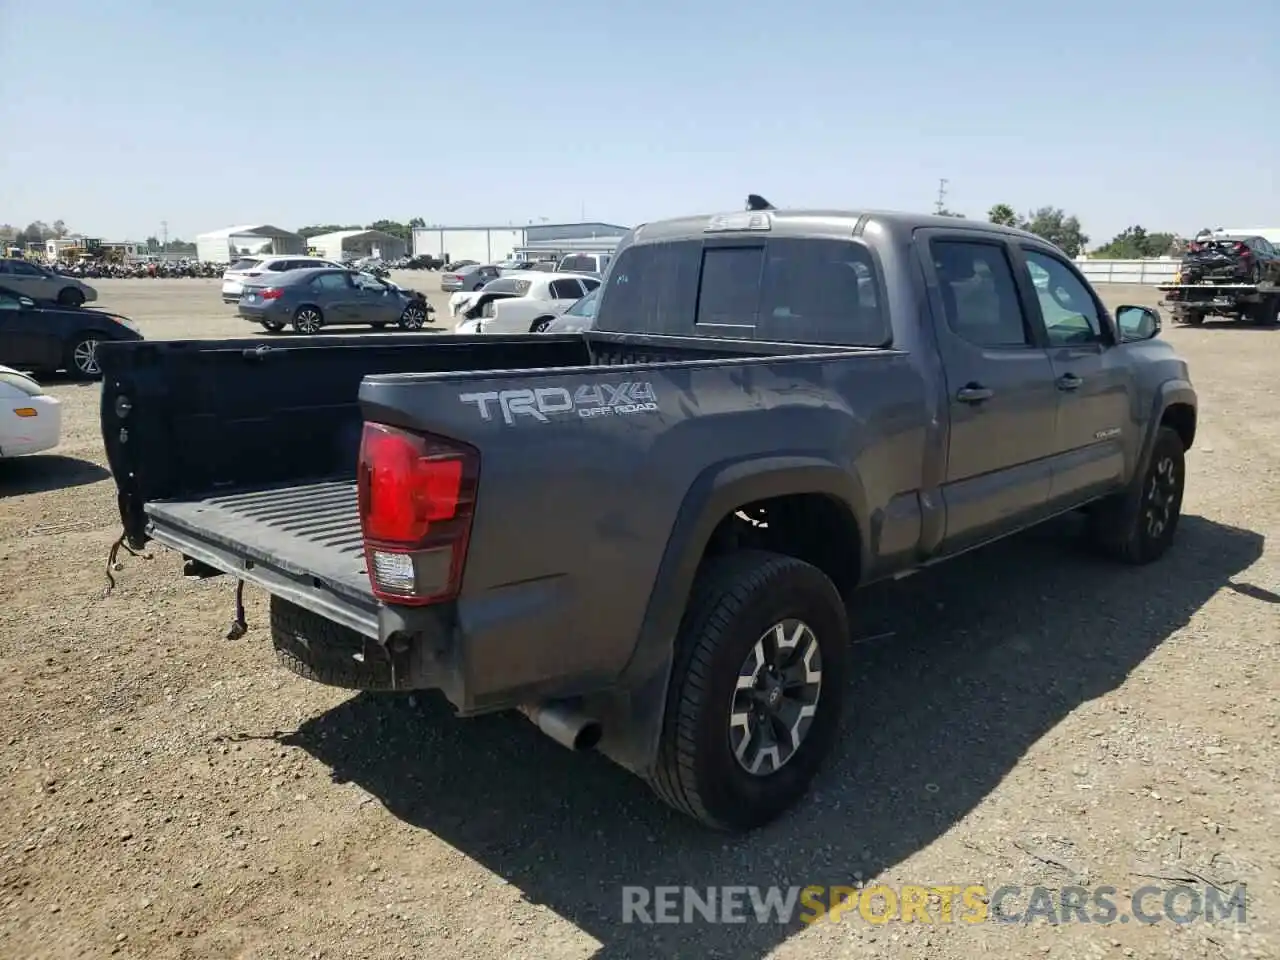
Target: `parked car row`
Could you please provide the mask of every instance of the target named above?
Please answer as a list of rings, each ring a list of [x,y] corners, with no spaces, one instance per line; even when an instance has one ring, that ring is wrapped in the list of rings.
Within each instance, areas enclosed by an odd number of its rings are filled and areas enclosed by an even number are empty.
[[[98,295],[95,289],[78,278],[62,274],[44,265],[19,258],[0,258],[0,285],[17,294],[39,301],[53,302],[65,307],[75,308],[96,300]]]

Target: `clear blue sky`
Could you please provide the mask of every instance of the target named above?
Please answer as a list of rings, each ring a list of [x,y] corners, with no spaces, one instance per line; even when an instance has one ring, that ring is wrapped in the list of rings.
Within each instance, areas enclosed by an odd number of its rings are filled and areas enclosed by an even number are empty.
[[[760,192],[777,205],[932,209],[940,177],[949,179],[948,207],[976,217],[1001,200],[1022,211],[1049,203],[1077,214],[1096,245],[1131,223],[1187,233],[1205,226],[1280,225],[1280,1],[1206,6],[1202,0],[871,2],[731,0],[458,3],[242,0],[0,1],[0,222],[64,219],[75,230],[117,239],[158,234],[163,219],[175,238],[238,223],[304,224],[423,217],[429,222],[458,223],[598,220],[628,224],[671,215],[739,208],[747,192]]]

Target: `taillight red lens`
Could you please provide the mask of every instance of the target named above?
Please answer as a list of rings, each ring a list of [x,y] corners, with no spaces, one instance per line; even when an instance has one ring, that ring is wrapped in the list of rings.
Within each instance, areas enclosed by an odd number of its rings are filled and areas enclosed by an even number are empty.
[[[267,288],[263,290],[261,295],[263,300],[273,300],[282,296],[283,290],[279,288]]]
[[[364,427],[360,451],[357,488],[367,567],[375,596],[390,602],[420,605],[452,599],[460,589],[478,477],[479,455],[473,448],[449,440],[417,434],[383,424],[367,423]]]
[[[1188,251],[1193,253],[1202,251],[1202,247],[1200,243],[1191,242],[1188,247]]]
[[[1238,255],[1247,256],[1251,251],[1247,244],[1238,241],[1235,245],[1235,249]]]

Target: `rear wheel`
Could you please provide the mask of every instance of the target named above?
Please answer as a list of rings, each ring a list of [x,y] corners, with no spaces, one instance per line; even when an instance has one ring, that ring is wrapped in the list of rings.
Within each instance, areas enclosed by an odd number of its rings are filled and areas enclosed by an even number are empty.
[[[101,376],[101,370],[96,353],[99,342],[98,334],[86,331],[79,333],[73,337],[67,347],[64,364],[68,375],[77,380],[94,380]]]
[[[1188,325],[1199,326],[1203,324],[1206,316],[1203,311],[1190,310],[1186,310],[1177,315],[1175,319],[1180,323],[1184,325]]]
[[[534,321],[530,329],[530,333],[542,333],[551,324],[553,317],[543,317]]]
[[[292,324],[296,332],[303,334],[316,334],[323,324],[323,316],[319,308],[312,306],[301,306],[295,312]]]
[[[60,306],[73,308],[77,308],[83,305],[85,301],[85,297],[83,292],[77,288],[71,287],[66,287],[61,290],[57,297],[57,302]]]
[[[265,319],[261,321],[262,325],[267,332],[274,333],[278,333],[285,329],[286,325],[285,321],[277,319]]]
[[[739,551],[711,561],[696,583],[676,643],[676,657],[664,717],[657,764],[647,777],[655,792],[668,804],[712,827],[724,830],[747,830],[769,823],[802,797],[836,738],[847,666],[848,630],[844,604],[835,586],[820,570],[795,558],[761,551]]]

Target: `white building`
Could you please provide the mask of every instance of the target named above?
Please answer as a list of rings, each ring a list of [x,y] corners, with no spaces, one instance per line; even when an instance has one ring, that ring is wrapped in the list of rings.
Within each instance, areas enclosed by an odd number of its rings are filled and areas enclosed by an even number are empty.
[[[304,255],[306,251],[306,241],[297,233],[268,225],[241,225],[198,235],[196,239],[197,257],[200,261],[217,262],[229,262],[245,254]]]
[[[347,230],[312,236],[307,242],[308,246],[315,250],[317,256],[336,261],[369,257],[376,257],[386,260],[394,260],[406,255],[408,245],[402,239],[391,234],[375,230]]]
[[[428,255],[442,258],[448,261],[471,260],[483,263],[491,263],[505,259],[525,243],[525,229],[520,227],[478,226],[437,226],[413,228],[413,255],[418,256]]]
[[[604,244],[606,250],[611,248],[608,244],[628,233],[628,227],[600,222],[553,224],[541,223],[524,226],[435,226],[415,228],[413,232],[413,254],[442,257],[447,260],[472,260],[484,263],[500,261],[531,245],[555,241],[560,243],[577,242]]]

